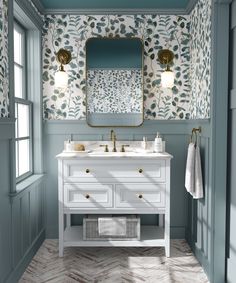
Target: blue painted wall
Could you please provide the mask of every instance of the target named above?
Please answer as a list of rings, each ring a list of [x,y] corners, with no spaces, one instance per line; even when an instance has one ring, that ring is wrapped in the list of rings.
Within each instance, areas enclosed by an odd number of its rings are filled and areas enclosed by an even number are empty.
[[[184,187],[185,165],[187,148],[192,127],[202,125],[203,129],[203,135],[207,134],[202,143],[203,162],[204,168],[208,167],[204,165],[205,161],[205,157],[208,153],[208,133],[209,121],[205,120],[199,121],[145,121],[141,127],[135,128],[115,128],[118,140],[142,140],[142,136],[147,136],[148,140],[154,140],[157,130],[161,133],[166,141],[166,145],[167,151],[174,155],[172,162],[171,177],[171,232],[172,238],[184,238],[188,233],[188,196]],[[46,238],[56,238],[58,235],[58,217],[57,194],[57,161],[54,156],[63,150],[63,142],[69,138],[82,141],[89,140],[109,140],[110,128],[92,128],[87,125],[85,121],[65,121],[45,121],[44,128],[44,149],[45,171],[47,172],[46,185]],[[144,218],[144,223],[157,221],[155,217],[148,216]],[[207,172],[205,177],[208,178]]]
[[[217,119],[222,119],[222,113],[216,111],[211,122],[202,120],[194,121],[146,121],[142,127],[132,129],[132,134],[129,128],[116,130],[118,140],[141,140],[144,135],[153,141],[156,131],[161,132],[166,140],[167,144],[167,151],[174,155],[171,174],[171,233],[173,238],[182,238],[186,237],[206,271],[211,277],[213,262],[213,247],[215,248],[214,252],[220,260],[216,263],[215,276],[216,280],[211,282],[222,282],[224,255],[221,249],[225,247],[223,238],[221,246],[218,250],[214,245],[218,243],[215,239],[215,234],[222,236],[218,226],[213,234],[215,227],[213,211],[215,196],[215,191],[221,191],[222,201],[224,201],[224,180],[215,185],[212,179],[216,164],[220,164],[219,159],[213,159],[213,155],[222,156],[219,145],[223,144],[223,155],[225,147],[225,136],[220,138],[221,128],[216,126],[222,125],[225,131],[225,123],[219,123]],[[46,214],[46,237],[57,237],[58,210],[57,205],[57,162],[54,156],[63,149],[63,141],[71,137],[76,140],[107,140],[109,136],[109,128],[96,129],[88,127],[84,121],[47,121],[44,125],[44,147],[45,169],[47,174],[46,185],[46,202],[44,208],[43,193],[44,188],[42,183],[37,183],[18,195],[9,198],[10,185],[12,180],[11,171],[13,160],[10,154],[10,141],[14,135],[14,128],[12,120],[9,124],[0,121],[0,211],[0,282],[16,282],[16,279],[23,270],[44,237],[44,220],[43,210]],[[202,165],[204,174],[205,192],[205,199],[201,201],[194,201],[189,197],[184,188],[184,178],[187,144],[192,127],[202,126],[203,130],[201,141]],[[217,83],[214,89],[214,110],[224,107],[227,101],[223,95],[225,92]],[[222,82],[222,75],[213,78],[225,87],[225,77]],[[223,176],[224,172],[218,175],[214,177],[216,181]],[[220,264],[220,276],[217,281],[218,264]],[[215,72],[224,65],[220,63],[220,68],[217,64]],[[222,17],[227,14],[227,6],[225,13],[219,13]],[[217,206],[220,212],[225,208]],[[219,30],[219,32],[225,32],[225,29]],[[221,226],[223,232],[224,220]],[[217,255],[223,255],[223,259]],[[74,223],[79,220],[73,219]],[[222,100],[217,100],[220,96]]]
[[[231,39],[230,46],[232,59],[230,69],[230,93],[229,116],[230,124],[229,141],[230,147],[228,152],[229,162],[228,161],[229,166],[228,187],[229,187],[228,196],[228,216],[227,214],[228,222],[228,245],[227,254],[228,258],[227,265],[227,282],[231,283],[235,282],[236,274],[236,228],[235,224],[236,214],[236,177],[235,173],[236,167],[236,112],[236,55],[236,1],[234,0],[231,6],[231,30],[230,35]]]
[[[15,161],[13,139],[14,141],[15,125],[13,99],[14,88],[13,73],[14,68],[13,63],[13,0],[7,1],[0,1],[0,5],[8,5],[8,21],[4,30],[0,30],[1,34],[6,34],[8,30],[7,38],[7,42],[9,58],[9,68],[7,68],[11,79],[9,82],[9,115],[4,118],[0,118],[0,283],[15,283],[17,282],[35,253],[45,238],[44,203],[44,186],[43,179],[39,176],[29,179],[24,190],[20,190],[16,192],[15,179]],[[26,0],[19,0],[20,4],[24,6],[24,11],[35,13],[30,3]],[[36,148],[40,140],[40,126],[33,130],[37,139]],[[4,88],[4,96],[8,97],[8,89]],[[35,105],[35,113],[38,113],[37,105]],[[34,168],[39,171],[40,164]],[[25,18],[25,25],[29,24]],[[4,83],[0,79],[0,84]],[[1,63],[5,63],[4,59]],[[36,65],[40,68],[40,64]],[[33,50],[36,52],[37,48]]]
[[[10,196],[11,186],[11,174],[12,162],[10,142],[14,135],[14,122],[3,122],[0,120],[0,172],[0,283],[12,283],[17,282],[22,273],[41,244],[45,237],[44,218],[44,186],[42,180],[36,182],[20,193]]]

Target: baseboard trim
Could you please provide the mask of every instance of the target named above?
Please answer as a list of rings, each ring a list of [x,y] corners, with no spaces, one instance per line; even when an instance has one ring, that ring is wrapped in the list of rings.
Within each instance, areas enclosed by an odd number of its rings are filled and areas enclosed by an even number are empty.
[[[17,283],[27,267],[34,256],[42,244],[45,239],[45,229],[43,229],[38,236],[34,241],[29,249],[21,260],[17,265],[10,275],[6,281],[6,283]]]

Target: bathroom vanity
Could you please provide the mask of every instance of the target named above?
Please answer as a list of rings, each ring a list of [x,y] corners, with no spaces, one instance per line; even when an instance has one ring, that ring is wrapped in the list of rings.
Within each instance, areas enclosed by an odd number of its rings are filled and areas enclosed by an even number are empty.
[[[93,151],[86,153],[62,153],[57,155],[58,163],[58,188],[59,222],[59,257],[63,256],[64,247],[81,246],[85,247],[91,246],[140,247],[157,247],[161,246],[165,247],[166,257],[170,257],[170,161],[172,157],[169,153],[115,152],[105,152]],[[141,236],[140,240],[89,241],[83,240],[83,226],[71,226],[71,214],[114,214],[155,214],[159,215],[159,226],[141,226]]]

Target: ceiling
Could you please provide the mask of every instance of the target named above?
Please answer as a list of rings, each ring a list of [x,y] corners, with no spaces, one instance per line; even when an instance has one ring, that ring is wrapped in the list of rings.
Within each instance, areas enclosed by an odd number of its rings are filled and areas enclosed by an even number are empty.
[[[88,10],[106,9],[135,10],[149,9],[149,10],[153,9],[155,10],[159,9],[186,10],[193,0],[118,0],[120,1],[114,0],[36,0],[42,5],[45,10],[73,10],[73,9],[77,10],[81,9]]]

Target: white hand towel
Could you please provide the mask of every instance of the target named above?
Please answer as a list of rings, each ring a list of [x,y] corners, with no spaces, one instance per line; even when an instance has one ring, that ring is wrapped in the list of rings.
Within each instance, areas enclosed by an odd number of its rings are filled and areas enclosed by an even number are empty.
[[[198,199],[203,198],[203,187],[202,174],[201,163],[200,150],[199,146],[196,146],[195,153],[195,179],[194,190],[193,195],[192,193],[194,199]]]
[[[126,234],[126,217],[100,217],[102,218],[98,218],[98,231],[99,235],[108,236],[125,236]]]
[[[185,181],[185,186],[187,191],[191,193],[195,192],[194,191],[194,189],[195,177],[194,179],[195,173],[195,147],[194,143],[190,143],[188,147],[187,161],[186,164]]]

